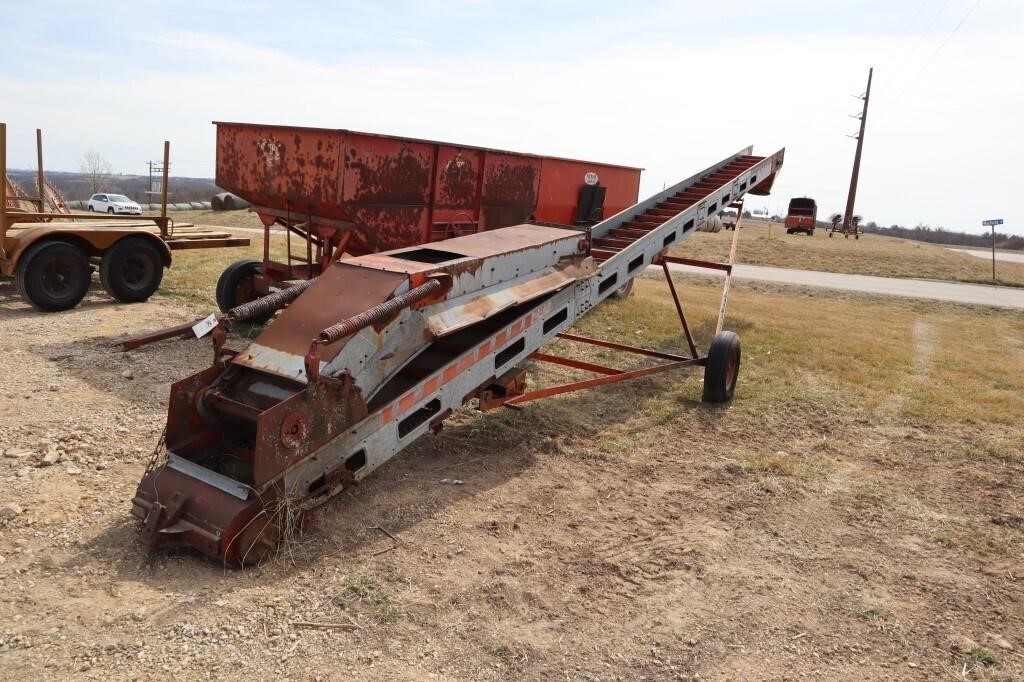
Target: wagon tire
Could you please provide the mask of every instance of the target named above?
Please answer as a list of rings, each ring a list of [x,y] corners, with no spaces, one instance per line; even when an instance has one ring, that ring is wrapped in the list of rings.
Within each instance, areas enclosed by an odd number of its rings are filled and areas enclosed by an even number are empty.
[[[716,334],[710,346],[704,372],[703,401],[710,403],[722,403],[730,401],[733,397],[739,372],[741,357],[741,345],[738,335],[730,331],[723,331]]]
[[[122,303],[136,303],[148,300],[161,284],[164,264],[163,254],[153,242],[144,238],[127,238],[118,242],[105,252],[101,261],[100,274],[101,283],[109,295]]]
[[[628,298],[632,291],[634,280],[631,279],[621,286],[614,290],[610,297],[618,300],[622,300]]]
[[[223,271],[218,280],[216,288],[216,301],[220,310],[225,313],[238,306],[257,299],[261,295],[256,291],[254,279],[262,274],[262,262],[254,259],[242,259],[231,264]],[[274,313],[269,313],[247,320],[255,324],[265,323]]]
[[[56,312],[74,308],[85,296],[90,286],[91,270],[86,254],[76,246],[63,241],[46,241],[31,245],[19,259],[15,273],[15,284],[20,295],[36,309],[46,312]]]

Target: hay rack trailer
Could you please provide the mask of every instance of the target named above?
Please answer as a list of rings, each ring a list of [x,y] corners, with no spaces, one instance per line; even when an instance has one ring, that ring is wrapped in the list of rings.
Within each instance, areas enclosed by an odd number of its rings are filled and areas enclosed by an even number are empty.
[[[85,296],[91,284],[92,271],[98,266],[102,285],[109,294],[119,301],[129,303],[145,301],[158,289],[165,267],[171,266],[171,250],[247,246],[249,239],[201,229],[175,229],[174,221],[167,217],[169,142],[164,142],[164,155],[161,215],[152,217],[80,213],[72,214],[61,201],[52,201],[43,170],[42,133],[37,128],[37,183],[39,196],[23,196],[7,177],[6,146],[6,124],[0,122],[0,172],[4,178],[0,185],[0,276],[13,278],[21,296],[40,311],[53,312],[74,308]]]

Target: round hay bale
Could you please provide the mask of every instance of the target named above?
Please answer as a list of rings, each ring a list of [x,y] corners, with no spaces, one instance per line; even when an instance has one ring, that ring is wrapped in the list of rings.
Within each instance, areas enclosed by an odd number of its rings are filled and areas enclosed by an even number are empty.
[[[203,202],[195,201],[191,202],[190,201],[190,205],[193,210],[203,210],[204,208]]]
[[[723,227],[722,220],[717,216],[712,216],[699,226],[697,230],[699,232],[717,233],[721,231]]]
[[[211,199],[211,204],[212,210],[217,211],[224,211],[223,199],[229,194],[227,193],[220,193],[215,195]]]

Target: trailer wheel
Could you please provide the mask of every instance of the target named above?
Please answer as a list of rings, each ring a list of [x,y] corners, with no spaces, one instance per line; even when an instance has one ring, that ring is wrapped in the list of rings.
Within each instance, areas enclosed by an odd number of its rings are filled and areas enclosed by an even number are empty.
[[[41,311],[52,312],[67,310],[75,307],[85,297],[90,285],[91,271],[86,254],[74,245],[60,241],[45,241],[29,247],[19,260],[15,272],[16,288],[25,300]]]
[[[733,397],[740,367],[741,353],[741,345],[738,335],[730,331],[723,331],[716,334],[710,346],[704,376],[703,401],[711,403],[721,403],[730,401]]]
[[[621,286],[614,290],[610,297],[619,300],[626,299],[630,294],[633,287],[633,279],[631,279]]]
[[[252,259],[243,259],[233,263],[226,268],[218,279],[216,290],[216,299],[219,309],[225,313],[235,307],[254,300],[261,296],[256,288],[256,278],[262,275],[262,262]],[[269,320],[273,313],[271,313],[248,320],[255,324],[261,324]]]
[[[127,238],[118,242],[104,253],[101,263],[100,277],[103,287],[112,297],[121,302],[132,303],[146,301],[157,290],[162,280],[163,270],[163,256],[157,247],[146,238]]]

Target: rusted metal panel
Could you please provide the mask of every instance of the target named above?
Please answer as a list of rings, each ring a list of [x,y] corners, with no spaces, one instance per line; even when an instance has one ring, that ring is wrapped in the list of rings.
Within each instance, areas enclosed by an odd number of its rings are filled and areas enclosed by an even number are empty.
[[[275,126],[219,125],[217,129],[217,148],[216,181],[219,186],[240,196],[254,204],[283,210],[288,206],[331,218],[344,219],[339,182],[341,175],[344,135],[338,131],[288,129]]]
[[[236,357],[235,363],[294,378],[300,377],[300,366],[282,364],[305,356],[313,339],[325,328],[343,319],[353,316],[390,297],[408,278],[405,274],[352,266],[338,261],[325,272],[261,334],[251,346]],[[331,344],[321,349],[321,359],[327,363],[335,355],[340,344]]]
[[[484,164],[481,203],[483,225],[484,229],[493,229],[521,223],[534,216],[537,203],[542,163],[542,159],[538,158],[491,152],[487,154]]]

